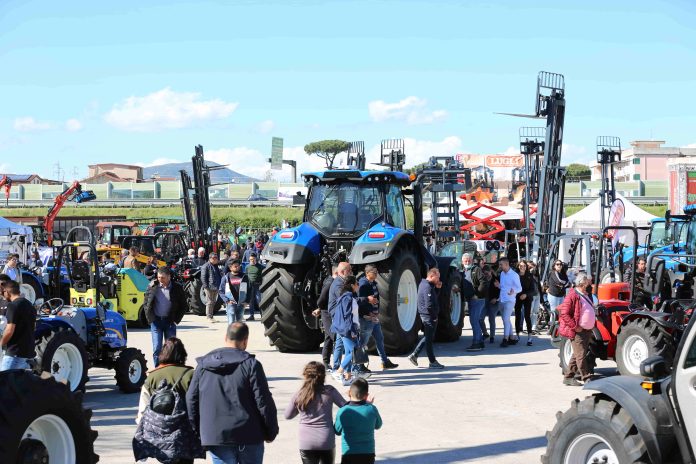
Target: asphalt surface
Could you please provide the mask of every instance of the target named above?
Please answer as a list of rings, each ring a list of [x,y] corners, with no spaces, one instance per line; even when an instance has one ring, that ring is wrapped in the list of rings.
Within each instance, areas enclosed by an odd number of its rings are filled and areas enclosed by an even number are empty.
[[[420,357],[420,367],[416,368],[404,357],[392,359],[400,368],[384,372],[378,371],[379,358],[371,357],[375,373],[370,379],[370,389],[384,422],[384,427],[376,432],[377,461],[387,463],[538,463],[546,445],[545,432],[554,426],[556,411],[568,409],[572,399],[589,394],[580,388],[563,386],[556,350],[552,348],[547,337],[534,337],[534,345],[529,347],[522,341],[517,346],[505,348],[487,343],[484,351],[469,354],[464,349],[471,344],[471,331],[467,321],[462,338],[457,343],[435,345],[437,359],[447,367],[441,371],[427,370],[427,357]],[[95,446],[101,463],[120,464],[133,462],[132,449],[138,394],[124,395],[116,387],[112,371],[92,369],[84,405],[93,409],[92,427],[100,432]],[[248,350],[263,364],[279,413],[280,433],[274,442],[266,445],[265,463],[300,463],[297,440],[298,419],[287,421],[281,416],[291,396],[300,386],[302,368],[309,360],[321,360],[320,354],[283,354],[270,347],[263,335],[263,325],[258,321],[250,323],[251,336]],[[195,358],[223,344],[226,325],[224,316],[216,316],[218,323],[209,325],[203,317],[187,315],[178,329],[178,337],[182,339],[190,356],[189,364],[195,365]],[[149,330],[129,330],[129,345],[140,349],[146,354],[150,368],[152,348]],[[599,361],[597,372],[606,375],[615,374],[615,364]],[[326,378],[342,392],[348,390]],[[340,454],[340,440],[337,436],[337,453]]]

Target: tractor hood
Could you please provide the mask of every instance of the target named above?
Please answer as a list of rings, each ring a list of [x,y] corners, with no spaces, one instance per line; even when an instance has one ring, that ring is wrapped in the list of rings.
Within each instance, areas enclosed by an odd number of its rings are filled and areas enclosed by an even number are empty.
[[[321,252],[321,241],[319,232],[309,223],[303,223],[297,227],[284,229],[276,233],[266,245],[262,253],[262,258],[270,262],[282,264],[299,264],[310,263]]]

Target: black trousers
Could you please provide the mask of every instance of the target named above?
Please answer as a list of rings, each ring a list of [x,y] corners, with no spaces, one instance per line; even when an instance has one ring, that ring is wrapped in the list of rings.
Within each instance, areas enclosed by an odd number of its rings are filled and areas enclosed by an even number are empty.
[[[321,310],[321,320],[323,328],[324,334],[324,341],[322,349],[322,357],[324,365],[330,365],[330,358],[333,352],[334,348],[334,336],[331,331],[332,320],[328,310]]]
[[[302,464],[334,464],[335,454],[335,448],[330,450],[300,450],[300,455]]]
[[[375,454],[346,454],[342,456],[341,464],[375,464]]]
[[[518,296],[516,300],[515,307],[515,322],[516,332],[518,336],[522,331],[522,309],[524,312],[524,320],[526,324],[528,334],[531,335],[532,331],[531,326],[531,309],[533,297],[528,295],[526,299],[522,300]]]
[[[423,329],[424,335],[419,341],[413,353],[417,358],[424,346],[426,348],[426,352],[430,363],[437,362],[434,354],[433,345],[434,334],[435,334],[437,325],[437,321],[433,322],[427,322],[423,321],[422,327]]]

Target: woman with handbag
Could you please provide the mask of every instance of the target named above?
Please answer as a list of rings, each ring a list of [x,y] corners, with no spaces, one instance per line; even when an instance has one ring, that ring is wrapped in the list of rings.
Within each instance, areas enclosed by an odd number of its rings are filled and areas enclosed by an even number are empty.
[[[345,353],[340,365],[335,374],[336,379],[342,381],[343,385],[347,386],[351,384],[351,374],[354,352],[361,351],[364,353],[358,339],[360,331],[358,305],[356,296],[359,288],[357,280],[353,275],[345,277],[341,295],[337,301],[332,322],[332,331],[341,337],[344,345]],[[355,362],[361,362],[356,359]]]
[[[138,425],[133,441],[133,450],[136,461],[152,457],[165,464],[191,464],[195,458],[204,458],[205,454],[200,444],[200,440],[191,427],[186,410],[185,399],[194,371],[192,367],[186,365],[187,352],[180,339],[174,337],[167,339],[159,355],[159,366],[150,372],[142,388],[136,421]]]
[[[342,407],[347,403],[340,393],[331,385],[325,385],[325,367],[319,362],[311,361],[305,367],[303,372],[304,382],[299,391],[294,394],[284,414],[286,419],[291,419],[299,414],[300,418],[299,431],[299,445],[302,464],[333,464],[335,457],[335,433],[333,425],[333,406]]]

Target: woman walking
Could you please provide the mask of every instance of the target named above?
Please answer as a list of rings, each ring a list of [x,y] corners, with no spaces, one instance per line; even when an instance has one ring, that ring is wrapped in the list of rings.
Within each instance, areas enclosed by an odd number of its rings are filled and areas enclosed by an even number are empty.
[[[299,414],[300,418],[299,431],[299,447],[302,464],[333,464],[335,457],[335,434],[333,426],[333,406],[343,407],[347,402],[333,386],[325,384],[325,367],[319,362],[311,361],[305,367],[303,373],[304,383],[298,392],[294,394],[284,414],[286,419],[291,419]]]
[[[332,331],[340,336],[344,345],[345,353],[341,362],[340,367],[336,370],[335,378],[342,381],[343,385],[350,385],[351,381],[351,371],[353,351],[358,342],[359,328],[359,318],[358,305],[356,297],[359,287],[357,280],[353,275],[345,277],[341,295],[337,301],[332,322]]]
[[[522,291],[516,295],[515,314],[516,338],[512,344],[516,344],[519,340],[519,335],[522,331],[523,317],[526,324],[528,336],[527,341],[527,346],[532,346],[532,341],[531,336],[532,332],[531,327],[531,309],[535,282],[532,275],[529,271],[528,262],[523,260],[518,263],[518,270]]]
[[[199,440],[189,423],[185,403],[185,397],[194,372],[193,368],[186,365],[187,353],[181,340],[175,337],[167,339],[159,355],[159,366],[150,371],[142,388],[136,421],[138,425],[133,442],[133,450],[136,461],[148,458],[154,458],[163,463],[172,464],[188,464],[193,463],[194,458],[204,458],[205,456]],[[169,389],[175,393],[170,398],[170,410],[164,411],[159,408],[166,408],[165,402],[158,395],[158,391]],[[156,401],[151,405],[154,396]]]
[[[566,268],[563,262],[559,260],[556,260],[547,280],[547,296],[551,312],[553,313],[560,304],[564,301],[567,291],[571,286],[566,272]]]

